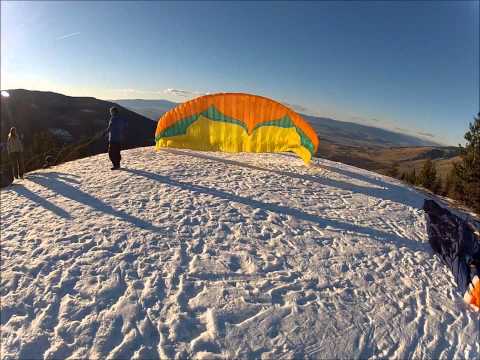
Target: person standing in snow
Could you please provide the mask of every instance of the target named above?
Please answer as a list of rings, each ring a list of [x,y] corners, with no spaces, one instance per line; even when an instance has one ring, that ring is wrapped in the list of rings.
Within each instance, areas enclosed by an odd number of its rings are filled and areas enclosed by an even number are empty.
[[[23,149],[23,145],[18,135],[17,136],[16,128],[12,127],[8,135],[7,144],[7,150],[12,167],[13,173],[14,178],[19,179],[19,178],[23,179],[24,171]]]
[[[115,170],[120,169],[121,153],[121,148],[124,141],[125,124],[125,120],[119,116],[119,110],[115,107],[110,107],[110,117],[109,124],[107,129],[109,142],[109,147],[108,149],[109,157],[113,165],[111,170]]]

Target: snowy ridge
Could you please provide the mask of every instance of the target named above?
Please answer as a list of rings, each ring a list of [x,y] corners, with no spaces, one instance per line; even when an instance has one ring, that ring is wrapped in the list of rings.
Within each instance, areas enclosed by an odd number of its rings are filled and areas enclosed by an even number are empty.
[[[454,282],[447,269],[432,254],[427,241],[422,205],[424,196],[390,178],[318,158],[310,168],[289,154],[230,154],[172,150],[155,152],[152,147],[123,151],[123,171],[110,172],[108,157],[104,154],[29,174],[23,183],[1,191],[1,340],[2,358],[186,358],[263,358],[270,359],[313,358],[479,358],[479,316],[467,310],[454,290]]]

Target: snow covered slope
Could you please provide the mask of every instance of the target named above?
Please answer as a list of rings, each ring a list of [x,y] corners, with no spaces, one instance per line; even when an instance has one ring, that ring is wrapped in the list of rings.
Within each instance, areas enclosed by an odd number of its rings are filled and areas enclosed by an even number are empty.
[[[227,154],[172,150],[156,152],[150,147],[123,152],[125,170],[112,173],[106,153],[33,173],[20,184],[1,191],[1,358],[186,358],[332,358],[479,358],[479,315],[467,310],[454,290],[454,282],[447,269],[432,254],[427,241],[423,210],[423,196],[391,179],[359,169],[317,158],[309,168],[290,154]]]

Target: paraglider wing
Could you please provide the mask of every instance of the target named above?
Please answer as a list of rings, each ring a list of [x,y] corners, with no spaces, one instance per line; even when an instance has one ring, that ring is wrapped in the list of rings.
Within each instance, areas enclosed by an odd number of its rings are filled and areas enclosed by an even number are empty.
[[[423,208],[427,222],[427,230],[431,246],[434,251],[450,269],[456,281],[459,292],[464,295],[464,300],[474,311],[480,311],[480,237],[475,226],[470,222],[452,213],[432,200],[426,198]]]
[[[319,141],[314,129],[300,116],[282,104],[260,96],[236,93],[221,93],[223,94],[207,95],[186,102],[167,112],[159,119],[155,136],[157,150],[163,147],[184,148],[206,151],[242,152],[294,152],[308,163],[317,150]]]

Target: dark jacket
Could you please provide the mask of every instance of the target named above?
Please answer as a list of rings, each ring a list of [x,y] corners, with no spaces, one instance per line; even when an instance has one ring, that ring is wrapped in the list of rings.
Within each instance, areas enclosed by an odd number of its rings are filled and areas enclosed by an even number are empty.
[[[11,169],[4,168],[0,168],[0,187],[2,187],[2,188],[10,185],[11,184],[12,184],[14,177],[12,172]]]
[[[23,145],[18,135],[16,136],[9,136],[7,140],[7,148],[8,154],[23,152]]]
[[[123,143],[125,140],[126,125],[126,121],[121,117],[118,115],[113,115],[110,119],[109,124],[107,129],[108,133],[109,142],[112,143]]]
[[[450,269],[456,281],[459,290],[463,295],[475,275],[480,276],[480,238],[475,227],[472,222],[467,221],[455,215],[432,200],[425,200],[423,209],[426,211],[427,228],[430,244],[435,253],[437,253],[443,261]]]

